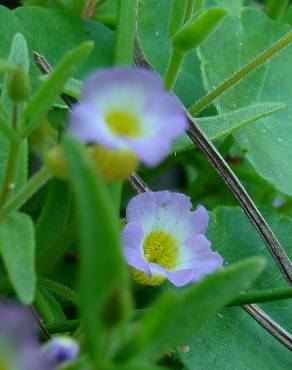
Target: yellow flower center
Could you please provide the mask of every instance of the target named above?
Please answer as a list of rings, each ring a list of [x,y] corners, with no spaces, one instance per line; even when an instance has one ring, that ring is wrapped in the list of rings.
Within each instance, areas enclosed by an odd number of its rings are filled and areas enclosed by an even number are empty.
[[[171,270],[176,266],[178,258],[178,247],[176,242],[173,237],[163,231],[151,231],[145,239],[143,245],[143,249],[145,258],[148,262],[152,262],[157,264],[161,266],[166,269]]]
[[[108,126],[113,133],[117,135],[129,137],[139,137],[142,133],[138,118],[133,114],[126,111],[120,110],[114,110],[107,113],[105,117],[106,122]]]

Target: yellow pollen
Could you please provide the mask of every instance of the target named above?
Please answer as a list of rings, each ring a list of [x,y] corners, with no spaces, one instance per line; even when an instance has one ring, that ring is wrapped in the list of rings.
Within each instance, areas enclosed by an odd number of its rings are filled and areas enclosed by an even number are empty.
[[[113,133],[117,135],[129,137],[136,137],[140,136],[142,132],[141,129],[138,118],[133,114],[126,111],[120,110],[114,110],[107,113],[105,119],[108,126]]]
[[[157,264],[168,270],[175,268],[178,258],[178,247],[176,242],[173,237],[163,231],[151,231],[145,239],[143,245],[143,249],[145,258],[148,262],[152,262]]]

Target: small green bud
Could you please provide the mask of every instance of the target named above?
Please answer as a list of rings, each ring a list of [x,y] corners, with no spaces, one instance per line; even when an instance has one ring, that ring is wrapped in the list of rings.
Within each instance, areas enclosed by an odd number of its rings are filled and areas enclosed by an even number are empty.
[[[131,296],[129,292],[124,287],[120,286],[115,286],[106,300],[104,307],[102,311],[102,319],[105,327],[110,328],[115,326],[127,317],[130,311],[131,305]]]
[[[29,95],[29,82],[28,77],[21,67],[15,67],[17,68],[13,71],[12,71],[8,81],[8,95],[10,99],[14,102],[19,103],[24,101],[28,99]]]
[[[224,8],[210,8],[205,11],[201,13],[194,19],[189,22],[181,29],[176,33],[172,39],[172,44],[175,49],[185,53],[195,48],[205,40],[214,30],[221,21],[228,13]]]
[[[65,180],[67,180],[69,176],[67,162],[64,155],[64,150],[63,146],[59,145],[57,145],[45,154],[44,159],[43,157],[44,162],[54,175],[59,178]]]

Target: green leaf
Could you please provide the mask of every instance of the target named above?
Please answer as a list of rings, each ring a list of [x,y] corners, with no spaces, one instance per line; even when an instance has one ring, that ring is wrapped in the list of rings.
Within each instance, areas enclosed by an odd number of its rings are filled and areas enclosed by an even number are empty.
[[[264,330],[240,307],[234,307],[225,309],[207,322],[200,331],[185,343],[189,348],[189,352],[183,352],[179,349],[179,356],[183,363],[190,369],[196,369],[213,370],[216,363],[216,369],[257,370],[262,369],[266,370],[285,369],[289,369],[291,365],[291,352]]]
[[[64,55],[64,54],[83,42],[89,40],[94,40],[95,45],[90,56],[76,72],[75,77],[81,80],[90,72],[98,67],[111,65],[114,47],[114,32],[100,23],[90,21],[76,15],[56,9],[50,9],[42,7],[19,7],[11,11],[0,5],[0,58],[6,58],[9,52],[12,39],[16,32],[21,32],[28,41],[30,61],[32,67],[30,71],[32,91],[35,91],[40,84],[38,78],[41,74],[32,59],[32,53],[35,51],[45,56],[54,69]]]
[[[201,368],[213,370],[214,362],[219,369],[226,367],[226,363],[230,364],[231,369],[243,370],[247,369],[252,370],[265,369],[269,370],[289,368],[291,361],[291,353],[252,319],[241,308],[231,307],[225,309],[219,314],[208,321],[197,334],[185,343],[191,348],[188,353],[179,352],[181,358],[187,367],[192,369]],[[227,264],[233,263],[249,256],[260,255],[265,256],[267,263],[265,271],[253,285],[251,290],[274,288],[287,285],[264,244],[242,211],[239,207],[218,207],[211,214],[207,237],[212,242],[213,248],[219,251]],[[280,215],[274,210],[267,210],[263,212],[266,219],[285,248],[287,254],[292,258],[292,234],[286,231],[292,229],[292,219],[286,216]],[[291,322],[292,299],[287,299],[260,305],[271,317],[288,330]],[[261,348],[256,357],[254,353],[255,347]]]
[[[14,70],[16,66],[16,64],[8,60],[4,59],[0,59],[0,73],[5,73],[10,72]]]
[[[20,134],[24,137],[28,136],[36,129],[48,112],[57,96],[60,94],[66,82],[75,72],[79,66],[88,56],[93,46],[93,42],[85,42],[68,53],[67,53],[51,74],[47,81],[43,83],[31,100],[22,114],[21,121]]]
[[[197,118],[196,121],[210,139],[214,141],[239,129],[262,118],[266,117],[280,110],[285,108],[285,105],[281,103],[272,103],[266,102],[252,105],[216,116]],[[185,133],[175,140],[172,148],[172,152],[178,152],[192,149],[194,145],[190,138]]]
[[[25,304],[29,304],[33,302],[35,292],[36,280],[35,268],[34,264],[35,258],[35,252],[34,231],[33,224],[29,216],[19,213],[14,213],[1,222],[0,227],[0,250],[3,260],[6,269],[10,280],[20,301]]]
[[[69,217],[71,205],[72,195],[67,183],[61,180],[53,179],[49,184],[46,198],[40,214],[36,224],[35,236],[36,238],[37,255],[42,254],[52,242],[54,242],[65,228],[67,224]]]
[[[102,362],[105,351],[106,326],[103,321],[102,314],[108,299],[115,288],[127,286],[127,280],[126,265],[123,259],[119,236],[118,218],[104,181],[99,175],[93,165],[86,156],[85,151],[81,145],[71,138],[66,137],[65,144],[65,154],[69,164],[69,168],[78,211],[81,255],[80,280],[80,290],[81,312],[83,316],[88,348],[94,360]]]
[[[144,53],[153,68],[162,76],[164,76],[169,60],[172,49],[171,43],[168,34],[168,25],[171,11],[172,1],[168,0],[159,1],[155,0],[148,0],[140,3],[139,9],[138,28],[139,40]],[[199,62],[196,52],[190,52],[185,58],[182,66],[180,70],[174,91],[185,105],[189,106],[192,102],[202,96],[203,92]]]
[[[286,109],[251,126],[243,128],[234,134],[236,139],[244,150],[247,158],[255,169],[261,176],[275,187],[288,195],[292,195],[292,168],[288,159],[292,157],[292,127],[290,123],[292,119],[292,80],[291,69],[292,48],[291,44],[231,89],[214,101],[220,115],[235,109],[245,107],[249,105],[266,101],[281,101],[286,105]],[[272,21],[260,12],[254,9],[243,9],[240,20],[236,17],[229,17],[210,37],[200,48],[199,54],[201,58],[204,83],[208,92],[257,55],[290,30],[288,25]],[[253,32],[255,23],[257,27],[257,33]],[[217,62],[224,59],[224,63]]]
[[[265,264],[263,258],[251,258],[217,271],[199,282],[177,292],[165,292],[152,306],[146,313],[137,329],[136,335],[128,347],[130,351],[140,350],[145,346],[143,350],[145,358],[152,359],[158,359],[165,353],[173,347],[182,343],[189,338],[211,317],[229,302],[243,289],[248,288],[254,279],[260,274]]]
[[[225,16],[229,13],[223,8],[209,8],[201,13],[191,21],[187,23],[184,27],[177,32],[172,39],[172,44],[174,48],[184,53],[188,52],[195,48],[211,35],[212,33]]]

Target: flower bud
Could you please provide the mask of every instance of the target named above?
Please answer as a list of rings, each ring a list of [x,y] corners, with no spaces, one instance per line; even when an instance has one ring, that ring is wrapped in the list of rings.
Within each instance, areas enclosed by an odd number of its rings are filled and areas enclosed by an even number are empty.
[[[59,336],[61,337],[56,337],[51,340],[43,347],[42,351],[45,358],[45,362],[49,364],[54,367],[62,364],[75,361],[77,359],[79,352],[79,343],[69,337],[63,336]]]
[[[137,283],[142,285],[157,286],[161,285],[166,279],[165,276],[159,275],[155,275],[149,276],[144,272],[133,267],[130,267],[130,271],[132,279]]]
[[[131,297],[129,293],[126,289],[121,286],[116,286],[112,291],[108,297],[105,303],[102,313],[102,317],[104,324],[107,328],[111,328],[121,322],[128,314],[131,304]]]
[[[54,147],[44,155],[44,162],[54,175],[59,178],[65,180],[67,180],[69,176],[67,162],[64,155],[64,150],[63,146],[59,145]]]
[[[21,67],[17,67],[11,74],[8,81],[8,95],[10,99],[14,102],[19,103],[24,101],[28,99],[29,95],[29,82],[28,77]]]
[[[173,48],[181,51],[185,53],[190,51],[196,47],[201,43],[213,32],[216,27],[221,21],[228,13],[224,8],[210,8],[200,14],[195,18],[189,22],[180,30],[176,33],[172,39]]]
[[[92,145],[87,149],[90,157],[98,168],[100,172],[104,179],[108,181],[112,181],[123,180],[130,176],[132,172],[136,170],[138,166],[138,159],[132,152],[125,150],[113,151],[103,148],[98,145]]]

